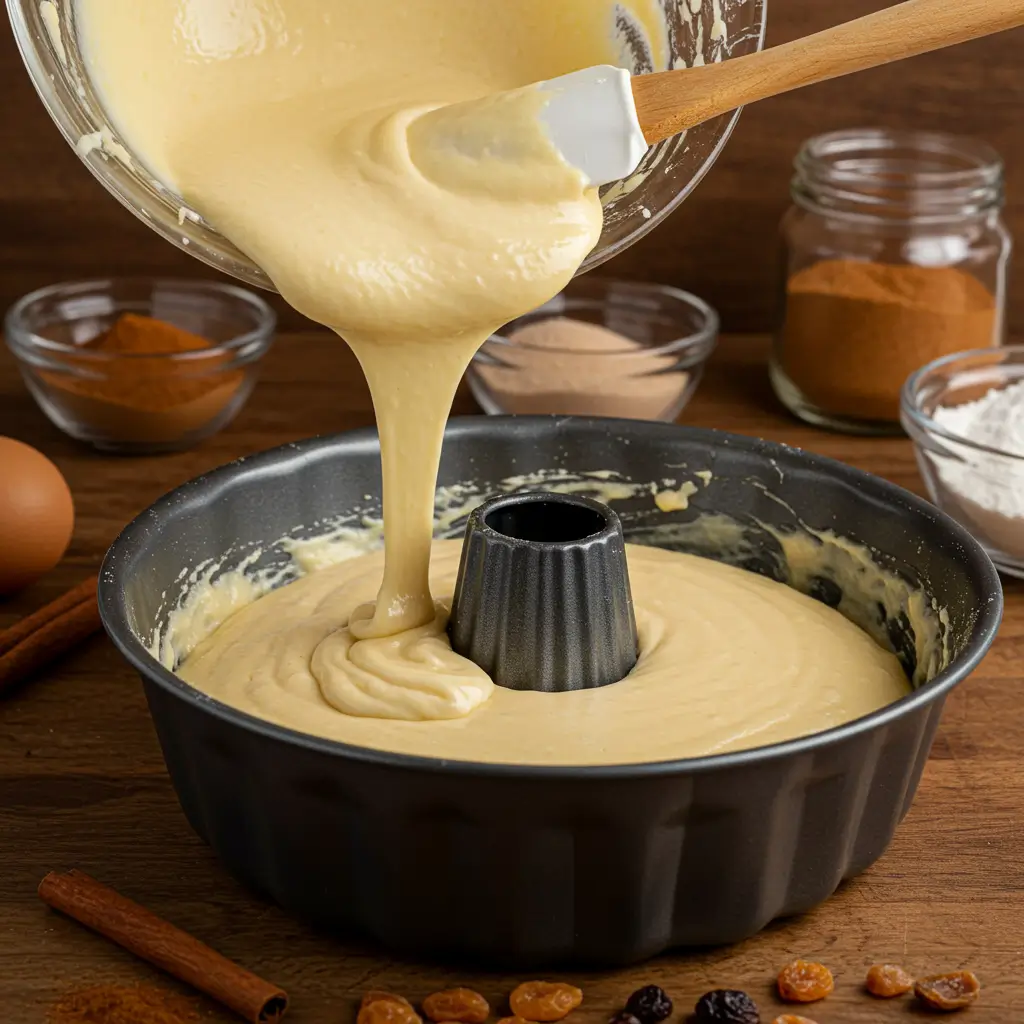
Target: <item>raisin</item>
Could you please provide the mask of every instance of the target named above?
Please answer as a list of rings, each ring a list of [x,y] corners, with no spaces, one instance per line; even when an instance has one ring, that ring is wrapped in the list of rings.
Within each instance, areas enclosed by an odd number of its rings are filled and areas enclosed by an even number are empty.
[[[475,991],[465,988],[456,988],[435,993],[424,999],[422,1006],[424,1014],[433,1022],[448,1022],[448,1024],[485,1024],[490,1014],[490,1008],[486,999]]]
[[[916,997],[930,1009],[941,1011],[952,1011],[967,1007],[977,999],[981,988],[980,983],[976,976],[971,971],[960,971],[952,973],[919,979],[914,987]]]
[[[610,1018],[608,1024],[643,1024],[638,1018],[626,1010],[622,1010]]]
[[[388,1001],[397,1002],[405,1005],[411,1007],[411,1003],[403,996],[383,990],[369,990],[364,995],[361,1002],[361,1009],[376,1001]]]
[[[508,1016],[499,1019],[496,1024],[529,1024],[524,1019],[518,1016]]]
[[[634,992],[627,1001],[625,1009],[643,1024],[657,1024],[666,1019],[673,1013],[673,1002],[661,987],[652,984],[643,987]]]
[[[776,1017],[772,1024],[815,1024],[815,1022],[802,1016],[785,1014]]]
[[[914,985],[914,979],[902,967],[892,964],[876,964],[869,969],[866,978],[865,985],[869,993],[878,998],[891,998],[902,995],[911,990]]]
[[[819,963],[797,960],[782,968],[777,979],[778,991],[781,999],[786,1002],[807,1003],[818,1001],[830,995],[834,988],[834,980],[828,968]]]
[[[357,1018],[357,1024],[422,1024],[422,1020],[408,1001],[404,997],[381,991],[371,991],[364,996]]]
[[[699,1024],[760,1024],[760,1017],[756,1004],[745,992],[734,990],[714,990],[703,995],[695,1006],[695,1015]]]
[[[513,1014],[531,1022],[552,1022],[561,1020],[582,1003],[583,994],[581,990],[565,983],[533,981],[521,984],[512,992],[509,1002]]]

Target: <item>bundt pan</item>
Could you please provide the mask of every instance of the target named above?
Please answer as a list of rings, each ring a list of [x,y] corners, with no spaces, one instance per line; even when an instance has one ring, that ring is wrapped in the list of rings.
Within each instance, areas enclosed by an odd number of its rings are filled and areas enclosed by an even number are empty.
[[[924,589],[948,614],[949,665],[897,704],[841,728],[773,747],[678,762],[612,767],[529,767],[430,760],[360,749],[309,737],[257,720],[196,693],[149,655],[150,640],[183,586],[183,570],[231,551],[234,560],[261,547],[263,564],[278,557],[272,543],[297,528],[366,507],[364,496],[381,494],[377,434],[365,431],[288,446],[235,462],[172,492],[130,524],[109,551],[101,574],[100,603],[107,632],[141,675],[172,780],[188,819],[233,873],[298,915],[345,933],[365,935],[396,951],[511,966],[620,965],[675,947],[727,944],[754,934],[775,918],[806,912],[880,857],[910,807],[947,694],[973,670],[993,640],[1003,608],[999,580],[985,553],[962,528],[927,503],[886,482],[838,463],[783,446],[715,432],[639,422],[534,418],[468,418],[451,422],[439,483],[478,482],[481,498],[501,492],[504,478],[556,469],[562,477],[608,470],[639,483],[704,472],[686,509],[658,512],[650,487],[614,504],[628,540],[655,540],[657,523],[690,524],[704,513],[724,513],[751,530],[737,559],[750,569],[788,580],[778,537],[806,530],[831,531],[864,545],[883,568]],[[908,668],[913,668],[915,645],[908,621],[877,621]],[[843,596],[834,581],[811,576],[804,581],[814,595],[835,605]],[[688,547],[683,524],[675,546]]]

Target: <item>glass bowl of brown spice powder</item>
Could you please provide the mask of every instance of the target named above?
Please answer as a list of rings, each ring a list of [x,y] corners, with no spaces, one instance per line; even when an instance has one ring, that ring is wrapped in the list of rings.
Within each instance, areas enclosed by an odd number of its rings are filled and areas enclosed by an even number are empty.
[[[10,309],[5,320],[5,337],[30,392],[52,422],[69,435],[102,450],[128,454],[147,454],[186,449],[220,430],[240,411],[255,385],[258,363],[272,342],[277,319],[272,309],[258,296],[236,286],[212,282],[157,279],[107,280],[55,284],[25,296]]]
[[[485,342],[468,369],[467,382],[479,405],[490,415],[581,415],[673,422],[697,390],[707,362],[718,343],[719,315],[705,301],[685,291],[657,284],[614,280],[587,275],[570,283],[565,290],[538,309],[515,320]]]

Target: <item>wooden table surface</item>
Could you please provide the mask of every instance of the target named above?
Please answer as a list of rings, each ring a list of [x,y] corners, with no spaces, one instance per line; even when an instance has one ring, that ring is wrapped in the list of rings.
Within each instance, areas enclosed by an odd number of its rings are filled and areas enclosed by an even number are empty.
[[[48,869],[80,867],[158,912],[252,969],[289,989],[294,1024],[350,1024],[356,998],[367,988],[392,988],[416,998],[453,983],[470,982],[498,1004],[519,978],[397,960],[357,939],[340,939],[310,930],[229,878],[187,825],[169,783],[139,682],[106,639],[98,636],[42,677],[0,701],[0,1020],[14,1024],[42,1024],[53,1001],[64,991],[90,983],[164,980],[124,952],[44,908],[34,892]],[[967,1020],[1000,1024],[1024,1020],[1024,778],[1020,761],[1024,734],[1024,586],[1010,582],[1004,627],[989,658],[949,703],[915,806],[882,861],[809,916],[779,924],[736,948],[675,955],[619,973],[571,974],[587,993],[577,1024],[602,1024],[637,985],[657,980],[688,1010],[701,993],[713,987],[743,987],[772,1009],[771,982],[778,967],[795,956],[821,958],[837,973],[837,993],[810,1013],[819,1024],[899,1020],[916,1013],[907,1002],[879,1005],[860,992],[866,966],[891,959],[920,974],[971,966],[981,977],[985,990]],[[0,358],[0,431],[42,448],[63,469],[79,510],[73,544],[62,566],[30,590],[0,605],[1,628],[95,570],[107,545],[126,521],[171,487],[232,458],[313,434],[330,433],[372,422],[370,402],[356,365],[345,349],[327,335],[282,338],[268,357],[260,387],[233,426],[192,452],[156,458],[103,457],[63,437],[35,408],[5,351]],[[780,413],[766,383],[764,340],[745,337],[724,343],[683,421],[781,440],[840,458],[917,491],[921,489],[908,440],[847,438],[803,427]],[[233,1019],[201,1001],[204,1020]],[[455,412],[474,412],[472,400],[462,394]]]

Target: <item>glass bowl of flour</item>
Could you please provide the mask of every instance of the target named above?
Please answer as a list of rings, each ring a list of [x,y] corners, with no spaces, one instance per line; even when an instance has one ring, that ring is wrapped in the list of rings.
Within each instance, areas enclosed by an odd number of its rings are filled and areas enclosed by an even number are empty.
[[[39,95],[64,136],[94,176],[120,202],[166,239],[207,263],[253,286],[274,288],[265,273],[146,168],[106,112],[102,97],[87,73],[77,28],[75,0],[7,0],[7,9],[19,50]],[[636,74],[710,63],[758,51],[764,39],[767,0],[647,0],[661,22],[659,40],[652,40],[630,13],[628,3],[615,4],[607,28],[620,64]],[[740,112],[720,117],[653,148],[631,179],[604,188],[605,221],[603,235],[580,271],[589,270],[623,251],[659,224],[686,198],[711,167],[734,128]],[[218,12],[189,5],[183,17],[199,20],[216,36]]]
[[[902,396],[902,423],[915,444],[918,465],[934,503],[967,527],[985,548],[998,568],[1009,575],[1024,577],[1024,345],[961,352],[928,364],[907,381]]]

